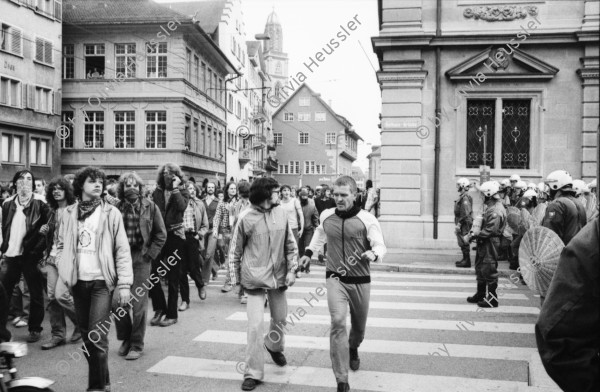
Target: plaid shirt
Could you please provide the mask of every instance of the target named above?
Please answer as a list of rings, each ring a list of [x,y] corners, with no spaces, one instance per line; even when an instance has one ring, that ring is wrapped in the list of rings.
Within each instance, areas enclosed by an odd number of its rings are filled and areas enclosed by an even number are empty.
[[[188,204],[183,216],[183,225],[184,231],[188,232],[193,231],[191,232],[195,232],[195,222],[194,209],[192,205],[188,201]]]
[[[216,231],[217,233],[221,233],[224,231],[231,231],[230,218],[230,213],[235,204],[238,199],[232,199],[231,201],[226,203],[223,201],[219,202],[213,221],[213,231]]]

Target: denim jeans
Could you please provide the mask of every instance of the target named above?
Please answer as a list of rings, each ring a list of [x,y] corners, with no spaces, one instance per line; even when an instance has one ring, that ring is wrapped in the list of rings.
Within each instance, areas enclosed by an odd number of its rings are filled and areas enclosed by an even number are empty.
[[[369,307],[370,295],[370,284],[346,284],[333,277],[329,277],[326,282],[328,305],[331,318],[330,343],[330,356],[335,377],[337,382],[348,382],[349,354],[349,348],[355,349],[359,347],[364,338]],[[350,308],[351,324],[351,328],[349,338],[347,332],[346,323],[348,307]]]
[[[214,256],[217,244],[217,239],[212,235],[212,231],[210,229],[205,237],[206,244],[205,248],[206,250],[201,272],[203,283],[207,286],[210,280],[211,272],[214,261]]]
[[[30,315],[28,323],[30,332],[41,332],[43,328],[41,326],[44,316],[44,278],[37,265],[38,260],[29,260],[20,255],[16,257],[6,257],[6,272],[2,279],[2,282],[7,293],[12,293],[15,286],[19,281],[22,273],[26,281],[30,292]]]
[[[23,321],[28,322],[29,318],[30,304],[30,293],[26,282],[22,274],[17,285],[15,285],[11,298],[10,297],[9,313],[15,317],[20,317]]]
[[[141,250],[132,250],[133,272],[133,284],[131,287],[131,303],[119,306],[119,294],[117,289],[113,294],[112,310],[116,317],[114,318],[117,336],[117,339],[123,341],[129,341],[132,350],[143,351],[146,325],[148,298],[148,289],[152,283],[148,280],[150,276],[151,268],[150,262],[144,259]]]
[[[88,390],[104,390],[106,384],[110,384],[108,364],[108,335],[111,323],[110,317],[112,293],[108,289],[104,280],[86,281],[79,280],[72,290],[79,327],[82,335],[85,355],[88,365]]]
[[[198,290],[200,290],[204,285],[200,272],[199,263],[200,265],[200,257],[199,242],[191,233],[186,235],[186,239],[182,251],[182,256],[180,272],[180,289],[182,301],[185,302],[190,303],[190,290],[188,280],[188,274],[193,280]]]
[[[66,325],[65,314],[69,318],[77,330],[78,329],[73,299],[65,285],[59,278],[57,269],[54,264],[48,263],[42,268],[42,273],[46,276],[47,284],[47,292],[49,301],[48,305],[48,309],[50,317],[51,332],[52,336],[64,340],[66,336]]]
[[[287,301],[285,292],[278,289],[266,290],[259,289],[245,291],[248,295],[247,310],[248,327],[247,332],[246,367],[244,378],[250,378],[262,380],[264,376],[264,352],[263,345],[266,345],[269,350],[276,352],[283,352],[284,348],[284,336],[286,331]],[[268,296],[271,317],[269,331],[265,338],[263,335],[263,326],[265,295],[265,290]]]

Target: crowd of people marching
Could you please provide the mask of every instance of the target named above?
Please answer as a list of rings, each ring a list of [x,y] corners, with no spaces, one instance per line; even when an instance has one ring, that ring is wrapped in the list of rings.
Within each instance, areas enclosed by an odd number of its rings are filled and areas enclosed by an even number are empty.
[[[136,360],[143,354],[146,325],[168,327],[178,322],[178,313],[190,308],[190,288],[188,277],[194,282],[200,300],[207,299],[206,286],[220,268],[227,269],[226,280],[221,290],[224,294],[235,289],[242,304],[247,304],[249,314],[258,314],[256,304],[260,302],[260,321],[266,294],[274,315],[286,299],[257,283],[266,276],[248,278],[248,271],[241,259],[241,253],[252,251],[239,246],[238,238],[249,235],[251,230],[240,233],[239,227],[248,227],[248,213],[255,210],[258,215],[277,211],[283,218],[280,245],[268,244],[268,252],[263,258],[277,264],[276,257],[289,257],[289,266],[283,270],[294,275],[280,280],[274,289],[291,286],[303,273],[310,273],[310,256],[314,253],[324,262],[324,232],[319,230],[323,211],[345,208],[365,221],[377,226],[378,236],[373,245],[379,248],[380,258],[384,250],[376,217],[379,213],[379,194],[368,180],[366,190],[360,192],[351,177],[346,177],[344,203],[338,204],[331,196],[332,188],[324,184],[313,189],[307,186],[299,189],[264,179],[227,183],[223,188],[206,178],[200,186],[193,178],[185,178],[178,164],[166,163],[159,168],[155,185],[151,189],[136,172],[126,172],[117,180],[109,180],[101,169],[85,167],[73,175],[55,178],[47,183],[28,170],[18,171],[9,186],[2,186],[0,254],[2,258],[0,273],[0,342],[12,340],[7,324],[29,328],[28,343],[42,340],[42,322],[48,309],[51,332],[40,348],[47,350],[82,339],[89,368],[88,391],[110,391],[110,380],[108,366],[108,331],[114,321],[118,340],[122,342],[117,354],[128,360]],[[249,340],[248,368],[243,389],[251,391],[260,381],[263,364],[257,360],[262,343],[251,345]],[[269,351],[276,363],[281,364],[282,348],[273,346]],[[361,246],[360,252],[366,260],[374,261],[379,257]],[[147,322],[148,297],[152,303],[153,317]],[[276,225],[274,221],[262,230],[272,231]],[[320,246],[311,246],[315,232]],[[259,328],[256,321],[249,329],[256,333]],[[67,330],[71,327],[73,332],[67,340]],[[256,344],[263,334],[255,335]],[[270,198],[276,192],[276,201]],[[167,296],[162,287],[167,286]]]

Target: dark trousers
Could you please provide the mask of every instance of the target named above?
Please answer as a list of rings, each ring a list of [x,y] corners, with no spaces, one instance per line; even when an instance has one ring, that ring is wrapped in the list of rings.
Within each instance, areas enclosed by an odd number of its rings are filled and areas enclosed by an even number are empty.
[[[153,309],[155,312],[160,311],[166,313],[167,308],[167,304],[165,296],[162,288],[160,278],[157,283],[153,284],[152,288],[150,289],[149,294],[152,304]],[[160,277],[165,276],[158,273],[158,269],[159,265],[163,270],[164,268],[161,263],[161,261],[163,258],[164,250],[164,246],[161,253],[157,259],[152,261],[151,268],[151,274],[156,277]]]
[[[514,234],[513,239],[510,245],[511,251],[511,257],[509,260],[510,264],[515,266],[518,267],[519,265],[519,249],[521,241],[522,241],[523,235]]]
[[[30,314],[28,324],[30,332],[42,332],[42,323],[44,316],[44,287],[45,285],[44,278],[37,266],[37,260],[31,260],[21,256],[15,257],[6,257],[6,271],[2,279],[2,283],[7,293],[12,293],[15,286],[19,281],[22,273],[29,288],[30,294]]]
[[[86,281],[79,280],[72,290],[79,327],[82,335],[85,355],[89,369],[88,390],[97,390],[104,391],[106,384],[110,384],[108,364],[108,335],[111,323],[110,316],[112,294],[109,290],[104,280]]]
[[[307,228],[303,231],[302,235],[299,239],[298,243],[299,253],[299,257],[305,256],[304,255],[305,249],[309,246],[311,241],[314,234],[314,228],[310,227],[312,228]],[[306,271],[310,271],[310,259],[306,267],[301,267],[302,272]]]
[[[146,326],[147,309],[148,301],[148,289],[152,283],[149,280],[151,268],[151,264],[143,256],[141,250],[132,250],[132,255],[134,280],[131,289],[131,306],[127,304],[120,306],[118,302],[119,298],[116,289],[113,298],[113,313],[118,316],[115,319],[115,324],[118,340],[129,341],[132,350],[143,351]]]
[[[477,247],[475,265],[476,279],[478,283],[484,283],[488,285],[494,284],[497,285],[498,281],[498,274],[497,270],[498,264],[498,252],[500,241],[499,237],[481,239],[477,241]]]
[[[212,229],[210,229],[205,236],[205,252],[204,259],[202,265],[201,275],[204,283],[206,285],[210,282],[211,270],[214,269],[214,257],[217,246],[217,240],[212,233]]]
[[[170,232],[168,233],[166,242],[164,247],[163,260],[163,266],[159,267],[167,270],[168,290],[168,296],[166,314],[166,318],[171,319],[178,319],[178,300],[180,276],[180,270],[182,263],[183,252],[185,241],[176,235]]]
[[[188,280],[188,273],[194,282],[199,291],[204,285],[200,272],[200,264],[201,266],[200,257],[199,240],[195,238],[192,233],[186,233],[186,239],[183,245],[180,273],[180,289],[182,301],[190,303],[190,290]]]
[[[8,316],[9,303],[7,295],[3,285],[0,280],[0,342],[9,341],[11,338],[11,333],[6,329],[6,325]]]

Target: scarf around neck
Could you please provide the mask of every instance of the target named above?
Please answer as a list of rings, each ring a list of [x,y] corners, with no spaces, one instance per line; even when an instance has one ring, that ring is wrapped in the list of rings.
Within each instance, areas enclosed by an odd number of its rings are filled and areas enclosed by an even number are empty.
[[[97,207],[100,206],[101,202],[100,198],[96,199],[87,201],[80,201],[78,205],[78,220],[82,221],[86,219],[91,215],[92,215]]]

